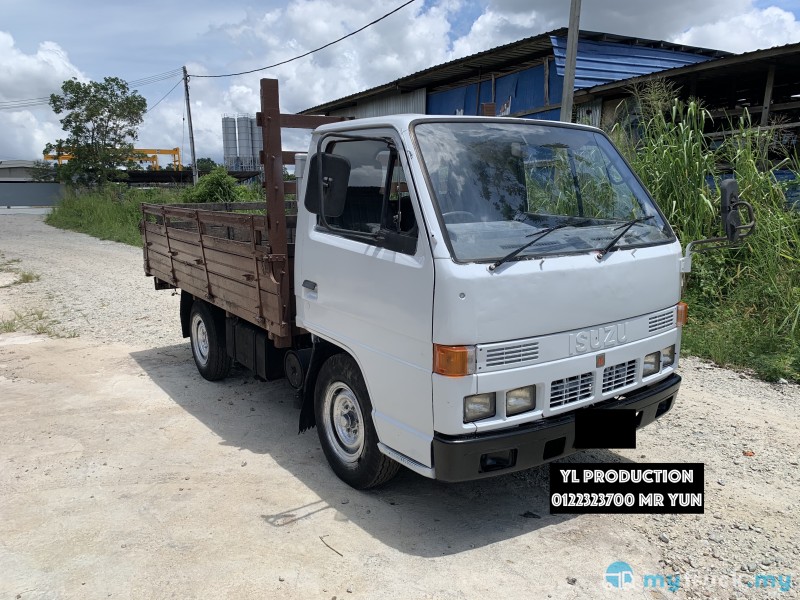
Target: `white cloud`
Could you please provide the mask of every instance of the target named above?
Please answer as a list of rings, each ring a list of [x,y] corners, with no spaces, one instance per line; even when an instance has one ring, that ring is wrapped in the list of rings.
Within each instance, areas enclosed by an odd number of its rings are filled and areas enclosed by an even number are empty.
[[[707,46],[737,53],[800,42],[800,23],[793,13],[774,6],[763,9],[753,9],[743,13],[690,28],[684,33],[678,36],[675,41],[686,44]]]
[[[43,16],[41,38],[57,39],[59,43],[37,41],[36,32],[22,9],[4,15],[5,23],[15,23],[20,35],[0,32],[0,100],[43,97],[58,89],[64,79],[89,73],[98,78],[109,73],[129,80],[168,70],[183,62],[193,75],[243,71],[282,61],[334,40],[397,7],[397,0],[353,0],[347,4],[328,0],[308,0],[228,11],[208,0],[199,0],[201,5],[175,36],[160,32],[141,34],[139,23],[122,16],[126,8],[114,3],[97,3],[109,25],[103,32],[87,29],[53,38],[53,32],[74,31],[56,22],[62,14],[82,19],[81,10],[48,13]],[[222,160],[221,114],[259,111],[259,78],[270,77],[280,79],[282,111],[294,112],[385,83],[444,62],[567,25],[568,1],[492,0],[436,0],[432,3],[416,2],[353,37],[313,55],[270,70],[229,79],[191,78],[192,113],[198,155]],[[582,3],[581,28],[735,51],[751,50],[800,40],[798,21],[791,12],[753,0],[671,0],[605,0]],[[0,111],[0,158],[36,158],[44,143],[59,136],[57,118],[45,106],[41,110]],[[188,147],[182,84],[146,116],[138,140],[139,147]],[[176,80],[140,89],[152,105],[167,92]],[[157,27],[186,12],[179,6],[164,5],[159,9]],[[72,63],[65,49],[80,57],[80,69]],[[110,38],[115,40],[113,47],[104,52]]]
[[[35,54],[26,54],[17,47],[11,34],[0,30],[0,101],[49,97],[51,93],[58,92],[63,81],[72,77],[87,80],[81,71],[71,63],[67,54],[57,43],[46,41],[41,43]],[[0,111],[0,159],[39,159],[45,144],[56,139],[61,133],[57,118],[46,103],[39,106],[15,110]]]
[[[555,27],[553,23],[535,11],[506,13],[497,11],[490,7],[475,21],[467,34],[454,41],[451,55],[452,59],[466,56],[544,32]]]
[[[9,100],[23,98],[43,97],[60,90],[61,82],[74,76],[82,80],[87,80],[79,69],[71,63],[67,54],[58,44],[48,41],[42,42],[35,54],[25,54],[17,47],[11,34],[0,30],[0,100]]]

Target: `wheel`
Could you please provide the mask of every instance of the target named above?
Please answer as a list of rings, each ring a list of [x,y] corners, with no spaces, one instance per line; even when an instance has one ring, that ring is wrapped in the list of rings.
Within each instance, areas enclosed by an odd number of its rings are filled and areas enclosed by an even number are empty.
[[[224,337],[218,329],[218,322],[214,319],[211,308],[202,301],[195,301],[192,306],[190,317],[190,336],[192,353],[198,370],[203,377],[210,381],[217,381],[223,379],[229,374],[232,362],[226,351]]]
[[[372,407],[361,372],[353,358],[346,354],[337,354],[328,359],[321,367],[315,387],[315,414],[319,438],[329,464],[340,479],[357,489],[366,489],[383,484],[396,475],[400,465],[380,452],[377,445],[378,441],[372,417]]]
[[[475,222],[479,220],[472,212],[458,210],[443,213],[442,215],[443,221],[447,224]]]

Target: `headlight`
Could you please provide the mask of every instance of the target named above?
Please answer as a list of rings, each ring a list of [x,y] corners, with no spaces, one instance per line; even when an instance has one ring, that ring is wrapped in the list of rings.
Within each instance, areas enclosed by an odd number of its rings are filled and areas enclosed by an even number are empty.
[[[661,364],[662,368],[668,367],[672,366],[675,362],[675,344],[661,350]]]
[[[464,398],[464,422],[467,423],[494,416],[496,412],[496,393],[488,393],[472,395]]]
[[[644,356],[643,377],[647,377],[659,373],[661,366],[661,352],[654,352]]]
[[[535,409],[536,397],[535,386],[532,385],[511,390],[506,393],[506,416],[512,416]]]

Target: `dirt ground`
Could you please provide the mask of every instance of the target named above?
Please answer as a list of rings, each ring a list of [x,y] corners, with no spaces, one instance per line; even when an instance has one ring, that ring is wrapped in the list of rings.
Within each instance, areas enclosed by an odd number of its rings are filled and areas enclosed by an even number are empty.
[[[315,431],[299,434],[292,390],[285,382],[261,383],[241,369],[223,383],[207,383],[196,372],[187,342],[180,337],[177,296],[157,291],[143,274],[140,250],[47,227],[39,216],[5,215],[0,220],[0,318],[7,333],[0,333],[0,598],[207,598],[432,599],[645,597],[650,598],[797,598],[800,585],[800,388],[789,384],[770,384],[690,358],[682,361],[683,386],[674,410],[638,435],[636,450],[583,452],[570,458],[575,462],[705,462],[705,515],[549,515],[547,467],[472,483],[442,484],[405,471],[383,489],[359,493],[339,481],[326,465]],[[605,590],[602,583],[606,568],[616,560],[629,563],[639,584],[632,591]],[[679,589],[643,585],[643,574],[680,575]],[[752,587],[760,574],[775,576],[767,589]],[[21,284],[22,272],[35,275]]]

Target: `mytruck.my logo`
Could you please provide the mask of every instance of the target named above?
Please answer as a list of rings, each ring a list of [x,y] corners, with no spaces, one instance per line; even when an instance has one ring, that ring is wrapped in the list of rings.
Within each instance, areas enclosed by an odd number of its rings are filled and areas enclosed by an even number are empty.
[[[617,561],[608,566],[604,575],[604,585],[607,589],[616,590],[629,590],[637,588],[633,571],[629,564],[621,561]],[[641,587],[644,589],[651,588],[664,588],[671,592],[675,592],[680,588],[681,582],[679,574],[666,575],[658,574],[644,574],[642,577]]]
[[[606,570],[604,578],[605,587],[609,589],[634,589],[633,571],[629,564],[619,561],[611,564]]]
[[[743,577],[741,573],[719,573],[715,575],[692,573],[682,573],[662,574],[646,573],[636,578],[632,568],[627,562],[617,561],[608,566],[603,576],[603,584],[606,589],[613,590],[638,590],[659,589],[675,593],[680,589],[686,590],[695,589],[707,591],[713,589],[738,589],[745,590],[749,588],[767,589],[784,592],[792,590],[792,576],[788,574],[756,574],[750,578]]]

